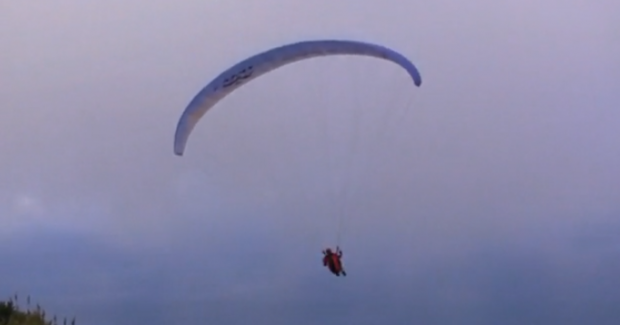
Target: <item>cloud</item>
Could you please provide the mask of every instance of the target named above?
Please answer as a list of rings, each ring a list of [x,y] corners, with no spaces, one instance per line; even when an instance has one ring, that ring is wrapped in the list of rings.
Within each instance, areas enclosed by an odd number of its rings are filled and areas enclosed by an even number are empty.
[[[2,4],[0,38],[5,39],[0,68],[10,81],[0,89],[2,149],[0,193],[0,254],[4,259],[0,289],[29,291],[57,311],[95,324],[204,322],[227,323],[470,323],[483,324],[576,323],[617,324],[618,295],[617,228],[620,165],[617,81],[620,70],[616,3],[601,1],[432,2],[312,1],[211,1],[129,3],[125,1],[32,3],[25,1]],[[397,67],[373,61],[342,58],[302,61],[248,84],[220,103],[196,128],[183,158],[172,155],[174,125],[187,102],[210,78],[241,59],[272,46],[308,38],[354,38],[381,43],[405,53],[418,65],[425,83],[415,90]],[[320,264],[321,248],[341,243],[350,277],[338,279],[329,275]]]

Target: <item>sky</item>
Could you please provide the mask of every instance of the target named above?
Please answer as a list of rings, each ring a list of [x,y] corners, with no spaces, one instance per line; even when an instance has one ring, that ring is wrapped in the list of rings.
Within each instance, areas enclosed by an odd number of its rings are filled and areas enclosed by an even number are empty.
[[[0,295],[30,295],[51,313],[77,317],[78,324],[168,324],[172,323],[265,324],[617,324],[620,320],[620,132],[620,5],[612,0],[402,1],[341,0],[149,1],[92,0],[20,1],[0,0],[0,135],[0,259]],[[357,57],[332,57],[304,61],[276,70],[240,88],[208,112],[192,133],[184,157],[174,156],[172,146],[176,123],[191,98],[216,75],[238,61],[275,46],[307,39],[352,39],[382,44],[405,54],[419,69],[424,83],[417,89],[402,69],[386,61]],[[321,266],[321,249],[340,244],[348,277],[334,277]]]

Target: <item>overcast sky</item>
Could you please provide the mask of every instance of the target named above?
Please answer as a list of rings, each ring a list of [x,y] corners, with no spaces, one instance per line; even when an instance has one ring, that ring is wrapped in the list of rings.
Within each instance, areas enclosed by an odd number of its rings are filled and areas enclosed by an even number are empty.
[[[620,38],[620,4],[612,0],[402,1],[345,0],[73,1],[0,0],[0,223],[0,295],[30,294],[53,314],[77,316],[79,324],[439,324],[620,324]],[[171,143],[178,118],[194,95],[222,70],[255,53],[290,42],[322,38],[353,39],[379,43],[405,54],[419,68],[424,83],[417,89],[402,69],[386,61],[356,57],[334,57],[298,62],[252,81],[221,102],[203,118],[190,138],[184,157],[174,156]],[[340,243],[349,277],[335,278],[321,266],[321,248]]]

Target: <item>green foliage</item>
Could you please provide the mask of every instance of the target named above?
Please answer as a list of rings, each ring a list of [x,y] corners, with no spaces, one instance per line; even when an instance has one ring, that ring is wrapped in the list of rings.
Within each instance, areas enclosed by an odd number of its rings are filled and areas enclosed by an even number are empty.
[[[0,301],[0,325],[76,325],[74,318],[69,321],[64,317],[60,323],[56,315],[50,318],[49,318],[44,309],[43,309],[37,304],[35,308],[31,308],[30,301],[30,296],[27,297],[26,302],[26,308],[21,308],[18,303],[18,296],[17,294],[5,301]]]

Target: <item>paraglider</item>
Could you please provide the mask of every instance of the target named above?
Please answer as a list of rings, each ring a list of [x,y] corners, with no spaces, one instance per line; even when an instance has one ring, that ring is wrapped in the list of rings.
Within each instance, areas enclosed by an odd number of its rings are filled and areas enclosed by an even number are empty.
[[[183,156],[190,135],[197,124],[207,111],[228,95],[244,84],[262,75],[294,62],[319,57],[341,55],[366,56],[386,60],[396,64],[405,70],[415,85],[419,87],[422,82],[421,76],[412,62],[403,55],[389,48],[376,44],[347,40],[314,40],[294,43],[277,47],[252,56],[234,65],[217,76],[202,89],[188,104],[177,123],[174,139],[173,150],[175,155]],[[342,265],[342,252],[338,246],[335,253],[328,249],[324,250],[323,264],[336,276],[347,276]]]
[[[322,252],[324,253],[323,261],[323,265],[329,269],[334,275],[339,276],[341,275],[346,276],[346,272],[343,268],[341,259],[343,254],[338,246],[335,253],[331,251],[332,250],[328,248]]]
[[[301,60],[324,56],[337,55],[353,55],[373,57],[391,61],[406,70],[416,86],[420,86],[422,81],[417,68],[403,55],[389,48],[376,44],[345,40],[317,40],[313,41],[305,41],[277,47],[255,55],[238,63],[220,74],[202,89],[193,99],[182,114],[177,125],[174,141],[174,153],[179,156],[183,155],[190,134],[198,122],[207,111],[225,97],[243,84],[264,74],[288,64]]]

